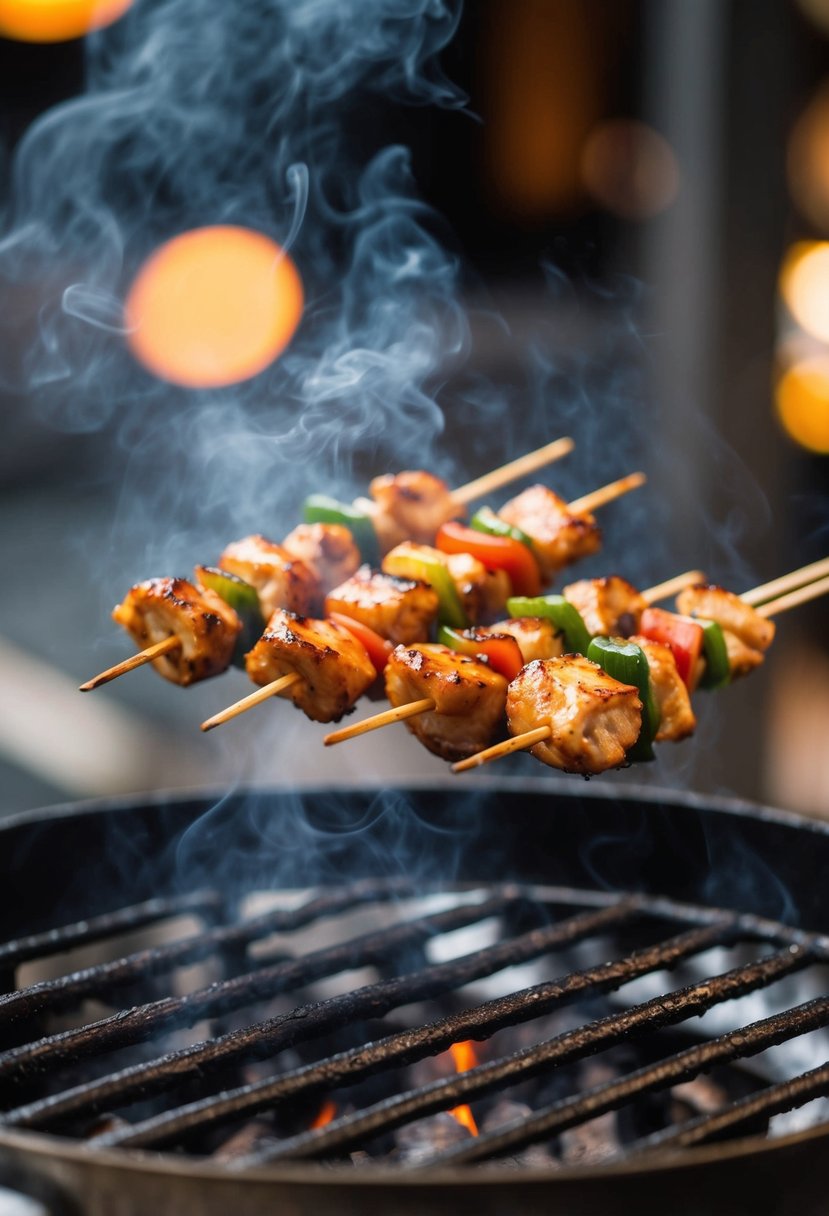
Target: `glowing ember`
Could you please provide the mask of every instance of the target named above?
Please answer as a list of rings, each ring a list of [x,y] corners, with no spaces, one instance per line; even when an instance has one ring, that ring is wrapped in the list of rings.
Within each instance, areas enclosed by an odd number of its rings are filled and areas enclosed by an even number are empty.
[[[462,1073],[474,1067],[478,1062],[473,1043],[469,1041],[464,1041],[450,1046],[449,1053],[454,1063],[457,1072]],[[464,1127],[474,1136],[478,1136],[478,1128],[470,1107],[465,1104],[452,1109],[448,1112]]]
[[[317,1130],[322,1128],[329,1124],[334,1118],[336,1113],[336,1106],[334,1102],[330,1100],[326,1100],[322,1105],[314,1119],[310,1125],[310,1130]]]
[[[248,379],[266,368],[287,346],[301,318],[303,301],[302,283],[293,262],[277,244],[262,234],[241,227],[217,226],[193,230],[169,241],[153,254],[138,274],[126,299],[125,316],[132,352],[152,372],[163,379],[189,387],[217,387]]]
[[[132,0],[0,0],[0,36],[21,41],[43,43],[59,42],[81,37],[93,30],[107,26],[122,16],[131,5]]]

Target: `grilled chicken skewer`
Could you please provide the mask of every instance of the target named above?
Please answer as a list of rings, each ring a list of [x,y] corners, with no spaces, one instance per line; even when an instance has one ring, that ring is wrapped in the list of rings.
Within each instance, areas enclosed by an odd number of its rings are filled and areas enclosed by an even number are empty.
[[[370,520],[382,555],[406,540],[430,545],[441,525],[463,513],[467,504],[516,480],[532,473],[567,455],[575,447],[572,438],[563,437],[496,469],[477,479],[453,490],[441,479],[423,470],[405,471],[395,474],[382,475],[373,479],[369,488],[370,497],[358,497],[353,506]]]
[[[325,613],[352,618],[384,638],[401,645],[425,641],[439,611],[457,612],[463,619],[461,597],[468,608],[474,596],[478,610],[490,617],[503,610],[513,586],[504,570],[490,570],[466,553],[446,554],[440,550],[406,540],[386,555],[381,573],[362,566],[324,598]],[[533,550],[551,569],[598,547],[600,535],[592,515],[582,510],[577,513],[544,486],[529,490],[529,506],[516,499],[515,516],[533,530]],[[308,581],[297,576],[296,568],[302,560],[286,559],[285,546],[278,546],[260,537],[248,537],[225,550],[219,565],[254,584],[265,607],[272,609],[290,596],[288,608],[301,616],[306,612]],[[601,487],[578,502],[604,504],[642,484],[645,475],[635,473]],[[264,691],[245,697],[201,725],[204,731],[228,721],[268,698]],[[534,569],[536,560],[525,546],[511,539],[521,558]],[[285,690],[281,674],[271,685],[274,696]],[[348,554],[348,564],[333,566],[339,570],[353,566],[354,554]],[[408,530],[416,525],[412,516],[405,521]],[[410,475],[400,473],[394,481],[398,482]]]
[[[325,593],[355,573],[361,563],[360,553],[349,530],[341,525],[301,524],[278,546],[262,537],[248,537],[227,547],[220,560],[220,568],[237,574],[258,590],[265,620],[277,606],[299,612],[320,610]],[[572,439],[564,436],[453,491],[441,490],[442,482],[433,490],[438,500],[451,498],[451,511],[440,518],[453,518],[465,504],[516,479],[525,476],[568,454],[575,447]],[[148,645],[137,613],[131,612],[131,592],[113,614],[142,646],[141,651],[80,685],[80,691],[89,691],[145,664],[152,663],[171,680],[176,667],[158,661],[187,646],[186,632],[170,628],[165,636]],[[418,495],[426,482],[418,483],[419,474],[404,473],[395,478],[376,478],[378,494],[393,518],[396,504],[405,504],[410,513],[415,511]]]
[[[545,486],[533,486],[503,506],[497,515],[489,514],[497,525],[518,531],[527,543],[509,537],[485,535],[459,525],[445,524],[438,530],[434,546],[408,539],[388,551],[382,560],[382,571],[398,576],[427,578],[440,592],[442,617],[449,623],[493,621],[502,615],[510,594],[537,594],[563,567],[599,550],[602,535],[591,511],[644,484],[644,474],[634,472],[568,504]]]
[[[606,685],[608,678],[601,668],[580,656],[567,655],[562,658],[528,664],[508,688],[507,715],[511,738],[452,765],[457,773],[525,748],[543,762],[566,771],[594,774],[619,766],[631,744],[627,741],[639,715],[634,743],[640,734],[643,707],[636,688],[613,681],[609,690]],[[774,627],[769,618],[800,603],[829,592],[829,576],[762,605],[756,611],[747,600],[717,586],[696,585],[682,590],[676,604],[687,613],[718,623],[723,633],[731,675],[742,676],[758,665],[774,636]],[[635,636],[630,639],[644,650],[649,662],[652,684],[664,718],[671,724],[666,734],[662,724],[654,739],[681,739],[691,732],[690,707],[670,651],[647,637]]]
[[[386,690],[393,708],[325,736],[325,745],[337,744],[405,718],[410,729],[428,749],[445,758],[456,758],[458,726],[451,720],[461,712],[474,714],[476,670],[458,661],[463,657],[443,646],[421,646],[409,648],[399,647],[390,657],[386,670]],[[578,604],[585,605],[591,614],[584,618],[590,632],[603,632],[607,626],[617,633],[627,626],[627,633],[636,628],[644,607],[702,577],[699,571],[689,571],[639,593],[631,584],[618,577],[583,581],[563,590],[566,598],[573,589]],[[520,653],[517,666],[563,655],[565,639],[550,619],[528,617],[501,621],[490,627],[474,631],[475,641],[485,648],[485,639],[513,638]],[[504,709],[504,696],[497,715],[491,719],[487,692],[482,691],[482,722],[466,729],[468,735],[490,740]],[[450,699],[443,690],[453,681],[463,687],[463,695]],[[441,742],[441,728],[448,730],[448,743]],[[490,686],[485,680],[481,690]]]

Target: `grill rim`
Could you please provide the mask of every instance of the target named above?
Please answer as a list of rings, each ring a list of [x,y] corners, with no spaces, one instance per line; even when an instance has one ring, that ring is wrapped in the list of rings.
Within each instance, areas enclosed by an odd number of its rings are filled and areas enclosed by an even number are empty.
[[[179,1157],[169,1152],[114,1148],[97,1149],[44,1132],[0,1129],[0,1165],[5,1150],[21,1152],[52,1162],[83,1167],[93,1171],[101,1165],[125,1174],[132,1173],[227,1181],[240,1185],[251,1183],[348,1186],[353,1189],[398,1186],[417,1188],[452,1185],[468,1187],[477,1180],[516,1187],[525,1182],[550,1186],[594,1180],[611,1182],[615,1178],[648,1176],[740,1161],[749,1164],[792,1152],[809,1143],[829,1138],[829,1125],[822,1125],[770,1140],[755,1135],[712,1144],[642,1154],[627,1160],[583,1166],[563,1166],[554,1170],[530,1166],[514,1167],[499,1161],[484,1161],[471,1166],[409,1169],[400,1165],[377,1163],[366,1169],[355,1169],[353,1165],[319,1162],[255,1166],[242,1170],[205,1158]]]
[[[778,807],[730,796],[714,796],[692,791],[625,782],[624,787],[583,781],[574,786],[575,777],[494,777],[484,774],[455,778],[451,784],[435,779],[409,780],[403,785],[374,780],[350,784],[239,784],[230,789],[216,786],[193,786],[62,802],[9,815],[0,821],[0,839],[8,831],[81,815],[167,807],[207,802],[217,804],[232,798],[255,796],[296,796],[300,798],[358,793],[373,796],[387,792],[444,794],[453,790],[460,796],[469,796],[478,787],[482,794],[498,792],[572,798],[577,794],[580,799],[612,802],[621,799],[658,807],[666,802],[673,802],[687,809],[750,818],[790,828],[805,830],[829,840],[829,823]]]
[[[35,1162],[47,1177],[56,1165],[82,1171],[110,1170],[125,1178],[134,1175],[256,1184],[377,1190],[391,1186],[423,1191],[434,1186],[468,1188],[480,1181],[492,1185],[563,1187],[692,1171],[735,1162],[773,1164],[812,1142],[829,1140],[829,1123],[770,1139],[756,1135],[684,1148],[671,1148],[591,1165],[550,1168],[529,1166],[518,1168],[497,1159],[468,1166],[409,1167],[378,1162],[365,1170],[329,1162],[282,1162],[239,1169],[230,1164],[158,1150],[131,1148],[99,1148],[48,1132],[0,1126],[0,1178],[5,1163],[18,1181]],[[395,787],[387,782],[372,782],[353,786],[238,786],[232,790],[200,787],[61,803],[9,816],[0,825],[0,844],[7,832],[91,814],[111,816],[123,811],[201,805],[206,810],[229,797],[329,796],[339,793],[356,793],[370,797],[385,792],[445,795],[456,786],[431,779]],[[667,803],[708,815],[757,820],[805,832],[829,840],[829,825],[788,811],[735,798],[717,797],[667,788],[633,785],[578,788],[564,778],[472,778],[482,793],[593,799],[610,802],[621,798],[656,809]],[[472,784],[463,781],[456,791],[468,796]]]

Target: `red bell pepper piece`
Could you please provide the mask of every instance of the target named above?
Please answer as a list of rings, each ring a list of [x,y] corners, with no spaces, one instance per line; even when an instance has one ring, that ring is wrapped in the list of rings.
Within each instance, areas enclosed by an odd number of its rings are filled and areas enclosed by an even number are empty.
[[[461,632],[442,625],[438,633],[438,642],[456,651],[474,658],[483,658],[493,670],[502,675],[510,682],[516,678],[525,664],[517,641],[509,634],[490,633],[485,630],[469,629]]]
[[[435,547],[446,554],[468,553],[478,559],[488,570],[504,570],[509,576],[514,594],[533,597],[541,592],[541,580],[538,565],[534,556],[524,544],[512,538],[486,534],[452,521],[442,525],[436,536]]]
[[[385,639],[364,623],[341,613],[331,612],[328,617],[333,622],[349,631],[364,647],[378,674],[382,673],[386,665],[388,659],[394,648],[393,643]]]
[[[669,647],[673,654],[680,677],[688,688],[692,689],[703,647],[703,628],[697,622],[660,608],[648,607],[642,614],[639,629],[641,635]]]

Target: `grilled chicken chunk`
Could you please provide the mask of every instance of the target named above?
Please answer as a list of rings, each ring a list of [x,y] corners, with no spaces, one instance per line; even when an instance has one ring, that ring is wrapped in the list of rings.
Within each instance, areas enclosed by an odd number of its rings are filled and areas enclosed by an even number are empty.
[[[775,636],[775,623],[761,616],[756,610],[733,593],[715,585],[698,585],[683,589],[677,597],[676,603],[679,613],[716,621],[724,629],[735,635],[748,647],[765,653]]]
[[[284,548],[259,535],[251,535],[227,546],[220,557],[219,566],[242,578],[257,590],[263,614],[266,619],[279,607],[301,614],[309,611],[318,590],[317,578],[306,562],[295,557]]]
[[[500,620],[490,627],[490,632],[511,635],[517,641],[525,664],[535,660],[558,657],[564,653],[564,642],[563,635],[548,618],[528,618]]]
[[[440,526],[462,513],[453,501],[449,487],[439,478],[423,470],[416,470],[378,476],[370,483],[371,513],[382,554],[406,540],[431,545]]]
[[[460,597],[468,619],[475,624],[491,622],[505,611],[507,598],[513,593],[508,574],[502,570],[488,570],[474,555],[461,553],[446,556],[446,564]]]
[[[415,642],[426,641],[438,611],[438,595],[426,582],[396,577],[379,571],[373,571],[366,565],[330,592],[325,599],[325,614],[334,612],[346,615],[367,625],[381,636],[397,644],[407,645]]]
[[[621,577],[613,575],[608,577],[580,580],[564,587],[562,594],[579,611],[590,634],[594,635],[627,637],[638,629],[642,613],[647,606],[647,602],[631,584]]]
[[[551,736],[531,747],[532,754],[542,762],[565,771],[590,775],[623,765],[628,750],[637,740],[642,726],[642,705],[636,687],[620,683],[605,673],[598,665],[579,655],[567,655],[529,663],[508,687],[506,709],[510,734],[518,735],[542,726],[551,727]]]
[[[770,645],[775,635],[775,623],[763,617],[736,595],[720,587],[711,585],[698,585],[683,590],[677,597],[676,603],[679,612],[685,615],[716,621],[722,628],[727,650],[732,677],[736,678],[747,674],[762,663],[764,653]]]
[[[649,664],[651,685],[660,713],[660,724],[655,737],[656,741],[680,741],[693,733],[696,726],[696,719],[692,708],[688,689],[679,675],[673,655],[669,647],[642,636],[634,635],[629,639],[644,651]]]
[[[462,759],[488,746],[503,714],[507,680],[487,665],[439,645],[420,644],[410,647],[397,646],[386,666],[385,678],[387,697],[394,707],[428,697],[434,700],[437,708],[407,720],[407,727],[429,751],[449,761]]]
[[[355,573],[361,564],[360,552],[349,529],[340,524],[314,523],[299,525],[284,538],[282,546],[291,557],[303,561],[314,573],[317,583],[317,593],[313,609],[320,612],[325,594]]]
[[[353,635],[333,622],[300,616],[279,608],[272,615],[263,635],[246,657],[247,673],[253,682],[263,686],[289,673],[297,673],[302,679],[277,695],[290,699],[312,719],[321,722],[336,722],[348,711],[376,677],[376,671],[365,649]]]
[[[142,650],[175,634],[182,644],[179,648],[154,660],[153,665],[160,675],[174,683],[184,686],[223,672],[231,662],[237,637],[242,627],[240,619],[218,594],[208,588],[197,587],[182,578],[154,578],[133,586],[121,604],[116,606],[112,614],[114,620],[128,631]]]
[[[747,645],[735,634],[726,629],[722,629],[727,652],[731,678],[736,679],[748,674],[762,663],[764,658],[763,652]]]
[[[601,542],[601,533],[594,516],[588,512],[571,512],[568,504],[545,486],[539,484],[528,488],[497,511],[501,519],[525,532],[533,541],[533,550],[544,581],[549,583],[560,569],[599,550]]]

